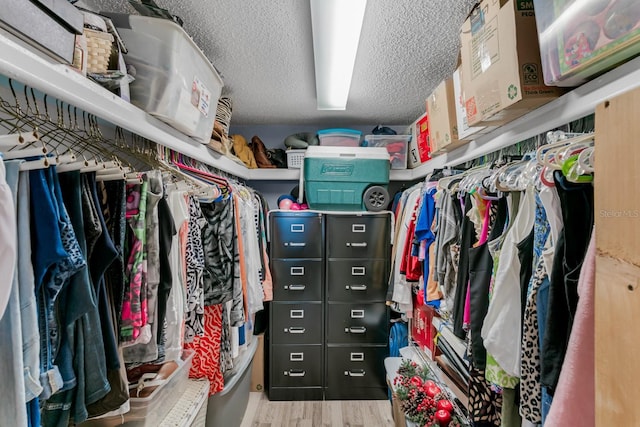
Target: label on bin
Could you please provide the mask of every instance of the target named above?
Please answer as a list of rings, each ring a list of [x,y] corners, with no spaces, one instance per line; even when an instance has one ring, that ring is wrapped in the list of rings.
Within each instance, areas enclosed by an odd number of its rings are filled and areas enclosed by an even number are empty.
[[[195,75],[192,86],[191,103],[199,110],[201,114],[207,117],[209,113],[211,100],[211,93],[206,88],[203,82],[201,81]]]

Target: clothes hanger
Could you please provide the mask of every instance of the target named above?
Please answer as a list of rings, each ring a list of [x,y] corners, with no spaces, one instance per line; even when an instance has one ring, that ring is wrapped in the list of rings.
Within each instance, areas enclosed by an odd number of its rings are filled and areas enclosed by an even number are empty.
[[[35,142],[39,140],[39,136],[37,130],[35,130],[30,133],[21,134],[21,132],[4,135],[0,135],[0,151],[5,149],[9,149],[15,147],[24,147]]]
[[[594,166],[593,161],[594,159],[595,147],[591,146],[579,153],[578,158],[578,164],[581,170],[585,173],[594,173]]]

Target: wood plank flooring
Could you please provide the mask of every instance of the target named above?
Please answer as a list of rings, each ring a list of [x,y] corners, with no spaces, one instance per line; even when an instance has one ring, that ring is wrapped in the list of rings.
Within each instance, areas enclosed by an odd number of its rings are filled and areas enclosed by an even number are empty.
[[[241,427],[386,427],[394,425],[392,417],[390,402],[386,400],[372,401],[311,401],[273,402],[269,401],[265,393],[251,392],[249,402]]]

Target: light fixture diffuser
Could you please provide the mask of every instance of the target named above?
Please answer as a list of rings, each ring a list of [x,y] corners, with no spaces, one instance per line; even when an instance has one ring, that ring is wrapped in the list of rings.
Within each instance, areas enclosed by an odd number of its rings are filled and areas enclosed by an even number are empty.
[[[317,110],[345,110],[347,102],[358,46],[366,5],[366,0],[310,0],[311,9],[317,103]]]

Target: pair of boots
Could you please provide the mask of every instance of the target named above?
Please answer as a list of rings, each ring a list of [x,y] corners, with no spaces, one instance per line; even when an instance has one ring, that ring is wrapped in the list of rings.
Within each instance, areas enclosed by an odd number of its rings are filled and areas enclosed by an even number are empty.
[[[234,135],[231,137],[233,145],[233,150],[236,156],[249,168],[276,168],[269,159],[266,148],[258,136],[253,136],[251,144],[248,144],[245,138],[241,135]]]

